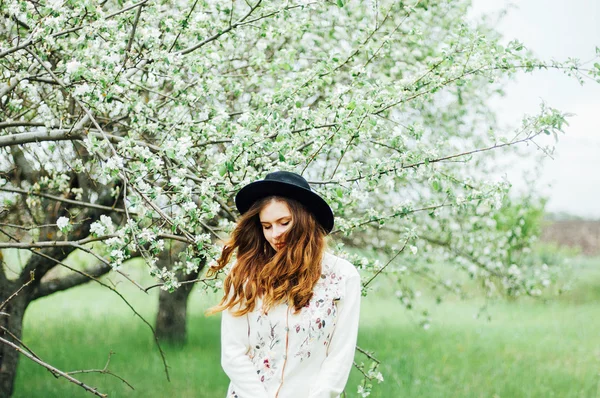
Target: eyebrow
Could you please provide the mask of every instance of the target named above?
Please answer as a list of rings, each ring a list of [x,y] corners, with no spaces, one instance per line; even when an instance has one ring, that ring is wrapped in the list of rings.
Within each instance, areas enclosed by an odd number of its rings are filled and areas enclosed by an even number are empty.
[[[291,218],[291,216],[285,216],[281,217],[274,221],[276,222],[286,218]],[[262,225],[263,224],[270,224],[270,222],[264,221],[260,221]]]

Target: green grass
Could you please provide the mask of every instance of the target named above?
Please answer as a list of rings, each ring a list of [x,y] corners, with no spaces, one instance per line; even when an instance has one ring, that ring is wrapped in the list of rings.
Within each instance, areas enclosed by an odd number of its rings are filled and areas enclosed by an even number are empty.
[[[372,352],[383,362],[380,368],[386,381],[374,387],[371,397],[600,397],[600,259],[580,259],[573,270],[577,278],[571,291],[552,299],[487,302],[476,295],[465,301],[452,299],[428,306],[433,321],[427,332],[420,327],[416,311],[407,311],[400,306],[386,288],[378,289],[363,300],[359,346]],[[171,382],[166,381],[160,357],[147,327],[111,292],[98,286],[87,285],[34,302],[27,311],[24,329],[24,340],[41,358],[62,370],[102,368],[110,350],[115,352],[109,368],[135,386],[134,392],[110,375],[76,375],[83,381],[114,397],[224,397],[228,380],[219,367],[219,316],[204,318],[203,310],[217,299],[195,291],[190,299],[188,327],[189,342],[184,348],[164,347],[170,368]],[[16,383],[15,397],[85,397],[91,395],[63,379],[56,379],[45,370],[22,356]],[[121,282],[127,298],[153,323],[158,292],[154,291],[150,297]],[[355,397],[361,374],[353,369],[347,389],[348,397]],[[486,304],[491,320],[473,317]],[[365,360],[361,354],[357,354],[357,363]]]

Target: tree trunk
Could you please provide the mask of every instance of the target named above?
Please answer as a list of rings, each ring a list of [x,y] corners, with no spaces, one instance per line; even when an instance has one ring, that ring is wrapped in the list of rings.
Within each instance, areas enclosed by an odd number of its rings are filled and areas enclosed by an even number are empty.
[[[193,284],[189,284],[181,286],[171,294],[167,291],[161,290],[159,297],[159,306],[156,321],[156,333],[159,339],[166,342],[178,345],[185,345],[186,339],[187,300],[192,289]]]
[[[3,314],[0,314],[0,337],[16,344],[20,345],[19,341],[22,337],[22,329],[25,310],[30,301],[27,292],[22,292],[18,295],[13,297],[2,310]],[[20,353],[14,349],[5,344],[0,344],[0,397],[10,397],[13,391],[14,384]],[[3,280],[0,286],[0,302],[3,302],[20,287],[9,281]]]
[[[156,321],[156,333],[158,338],[162,341],[177,345],[184,345],[186,341],[187,300],[193,288],[194,284],[183,284],[171,294],[167,291],[161,290],[159,296],[159,303]],[[159,268],[165,267],[171,269],[174,261],[178,258],[179,253],[185,249],[185,245],[178,242],[172,242],[170,247],[162,252],[159,256],[158,264]],[[202,262],[197,271],[186,275],[180,272],[176,274],[179,281],[190,281],[198,278],[200,272],[206,263]]]

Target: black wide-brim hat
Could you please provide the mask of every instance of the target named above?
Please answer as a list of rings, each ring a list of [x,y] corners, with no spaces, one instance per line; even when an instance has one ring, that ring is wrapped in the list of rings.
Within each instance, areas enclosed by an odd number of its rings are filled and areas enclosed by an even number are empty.
[[[332,210],[325,200],[316,193],[312,191],[307,181],[301,176],[295,173],[286,171],[277,171],[268,174],[263,180],[253,182],[243,187],[237,194],[235,198],[236,206],[241,215],[247,212],[256,201],[269,196],[280,196],[296,200],[305,206],[307,210],[311,212],[319,223],[324,229],[327,234],[332,231],[334,223],[334,216]]]

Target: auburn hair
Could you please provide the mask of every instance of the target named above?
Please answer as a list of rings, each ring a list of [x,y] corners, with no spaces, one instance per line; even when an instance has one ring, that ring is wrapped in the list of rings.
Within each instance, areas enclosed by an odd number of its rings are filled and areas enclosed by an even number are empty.
[[[254,203],[248,211],[241,216],[229,240],[225,245],[216,264],[209,269],[208,276],[213,275],[228,264],[235,251],[237,260],[224,281],[224,295],[219,304],[209,309],[206,314],[212,314],[231,308],[233,316],[241,316],[254,310],[258,296],[263,300],[263,309],[267,311],[278,303],[285,302],[294,307],[296,313],[303,307],[307,305],[313,294],[313,289],[321,275],[321,263],[326,246],[326,232],[311,213],[298,201],[280,196],[269,196]],[[274,250],[265,238],[259,216],[260,211],[273,201],[284,202],[288,207],[292,216],[292,225],[285,232],[281,239],[286,244],[278,251]]]

